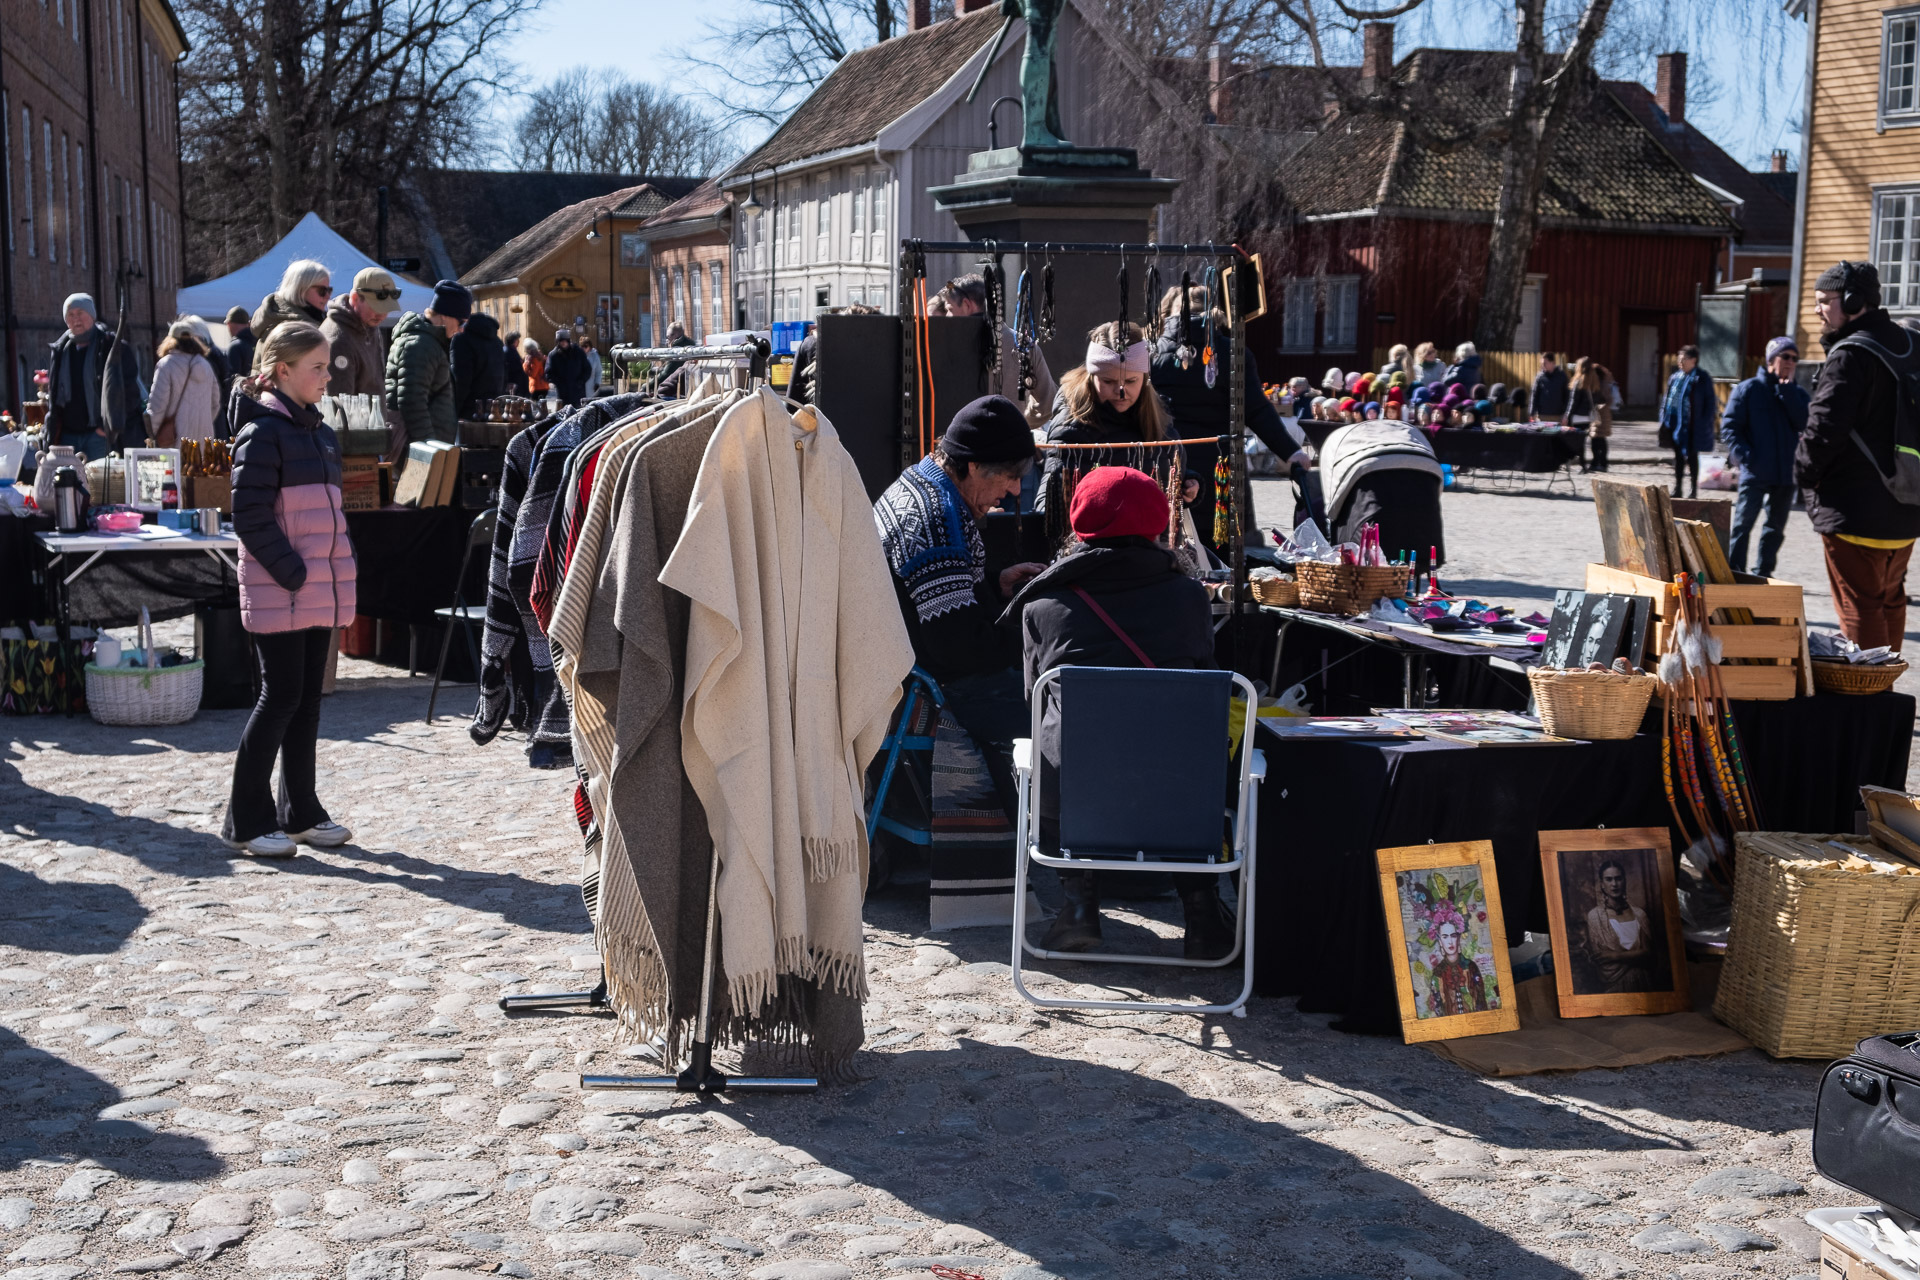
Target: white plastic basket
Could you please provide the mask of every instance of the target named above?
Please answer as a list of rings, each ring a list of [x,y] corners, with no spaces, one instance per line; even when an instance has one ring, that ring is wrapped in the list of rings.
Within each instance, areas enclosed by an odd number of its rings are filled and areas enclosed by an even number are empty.
[[[154,726],[180,724],[190,720],[197,713],[202,693],[204,661],[197,659],[174,667],[152,668],[129,667],[105,668],[90,663],[85,669],[87,708],[97,723],[120,726]]]

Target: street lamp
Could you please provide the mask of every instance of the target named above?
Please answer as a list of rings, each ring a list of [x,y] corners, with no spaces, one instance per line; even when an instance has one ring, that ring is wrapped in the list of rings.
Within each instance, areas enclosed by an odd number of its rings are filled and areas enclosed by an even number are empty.
[[[615,291],[615,271],[613,227],[614,212],[610,208],[596,211],[586,237],[587,242],[596,242],[602,238],[597,228],[602,216],[608,220],[609,232],[607,236],[608,267],[607,290],[601,295],[599,308],[601,333],[600,340],[604,346],[610,344],[617,339],[612,331],[611,298]]]

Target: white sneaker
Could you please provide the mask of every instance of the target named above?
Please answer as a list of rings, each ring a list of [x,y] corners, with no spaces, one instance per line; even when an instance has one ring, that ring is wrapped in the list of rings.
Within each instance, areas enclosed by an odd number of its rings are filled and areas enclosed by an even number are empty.
[[[351,839],[351,831],[342,825],[328,819],[307,830],[291,833],[290,839],[294,842],[320,847],[332,848],[343,845]]]
[[[258,857],[282,858],[294,856],[297,850],[294,840],[282,831],[275,831],[246,841],[224,840],[228,847]]]

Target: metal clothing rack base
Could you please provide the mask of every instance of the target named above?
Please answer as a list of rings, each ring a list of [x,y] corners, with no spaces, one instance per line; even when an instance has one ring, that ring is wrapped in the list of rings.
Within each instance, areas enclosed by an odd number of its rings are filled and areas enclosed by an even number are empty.
[[[608,984],[603,976],[597,986],[589,991],[545,993],[501,996],[497,1005],[503,1012],[512,1013],[549,1009],[584,1008],[593,1011],[611,1011],[608,1001]]]

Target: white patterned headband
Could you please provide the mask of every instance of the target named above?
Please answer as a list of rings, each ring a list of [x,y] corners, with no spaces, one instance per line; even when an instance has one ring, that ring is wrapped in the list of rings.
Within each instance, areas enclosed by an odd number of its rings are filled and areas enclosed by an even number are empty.
[[[1151,349],[1145,341],[1130,344],[1124,355],[1098,342],[1090,342],[1086,351],[1085,366],[1090,374],[1125,372],[1145,374],[1151,371]]]

